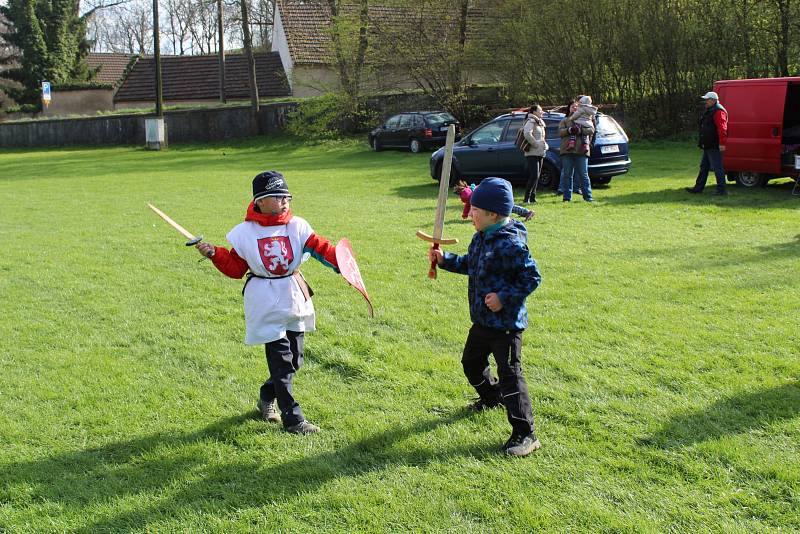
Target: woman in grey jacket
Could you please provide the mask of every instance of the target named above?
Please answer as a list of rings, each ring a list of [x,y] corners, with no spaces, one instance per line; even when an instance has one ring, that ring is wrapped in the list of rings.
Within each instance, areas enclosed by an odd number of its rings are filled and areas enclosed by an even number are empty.
[[[523,134],[530,146],[525,153],[527,168],[529,175],[525,190],[523,201],[526,203],[536,203],[536,192],[542,168],[543,160],[545,154],[549,147],[545,139],[545,124],[542,118],[543,111],[540,105],[535,104],[530,107],[530,111],[523,126]]]

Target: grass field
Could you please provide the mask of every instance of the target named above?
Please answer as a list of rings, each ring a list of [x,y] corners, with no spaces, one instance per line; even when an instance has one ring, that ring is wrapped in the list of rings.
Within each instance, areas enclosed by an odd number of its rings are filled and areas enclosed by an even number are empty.
[[[247,532],[335,532],[688,531],[783,532],[800,529],[800,201],[786,181],[755,190],[734,189],[728,198],[684,194],[682,187],[692,184],[700,154],[690,144],[641,144],[633,148],[634,170],[595,192],[596,204],[562,204],[557,196],[542,193],[528,231],[531,250],[543,274],[543,284],[528,300],[531,324],[524,337],[523,360],[543,448],[530,458],[513,460],[498,453],[510,430],[501,410],[470,416],[464,409],[472,393],[460,369],[460,354],[469,324],[465,277],[442,272],[436,281],[427,280],[426,245],[413,234],[432,227],[437,187],[427,174],[428,156],[397,152],[370,153],[366,145],[348,141],[306,146],[281,138],[208,145],[175,146],[160,154],[132,148],[0,152],[0,517],[0,532]],[[188,228],[219,244],[245,213],[252,175],[273,168],[284,172],[295,198],[293,209],[327,238],[350,238],[377,311],[370,321],[362,298],[331,271],[312,261],[304,269],[315,290],[319,330],[306,338],[306,363],[296,379],[296,393],[308,418],[324,428],[320,435],[299,437],[257,420],[254,405],[266,369],[262,348],[244,346],[240,283],[217,272],[145,206],[151,201]],[[462,241],[449,250],[464,252],[473,228],[460,219],[461,203],[452,195],[444,232]]]

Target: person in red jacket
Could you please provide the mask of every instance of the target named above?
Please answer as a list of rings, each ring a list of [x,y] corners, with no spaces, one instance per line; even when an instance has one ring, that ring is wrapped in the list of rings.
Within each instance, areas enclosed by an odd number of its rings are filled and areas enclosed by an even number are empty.
[[[700,121],[699,141],[698,145],[703,151],[699,172],[694,187],[686,188],[689,193],[701,193],[705,186],[710,168],[715,172],[717,184],[715,195],[727,195],[726,180],[722,154],[725,150],[727,139],[727,123],[728,117],[726,109],[719,102],[719,98],[716,92],[711,91],[700,97],[705,100],[706,109]]]
[[[253,178],[253,200],[249,205],[244,221],[236,226],[226,236],[232,246],[230,250],[201,241],[196,246],[202,255],[210,258],[217,269],[227,276],[239,279],[248,274],[243,290],[246,327],[245,344],[264,344],[269,372],[269,377],[261,387],[257,408],[266,422],[282,422],[286,431],[298,434],[309,434],[319,432],[319,427],[305,420],[299,404],[294,397],[292,385],[293,377],[303,362],[304,332],[315,330],[315,312],[311,297],[312,293],[299,270],[300,264],[310,256],[339,273],[334,244],[314,232],[308,222],[292,214],[289,205],[292,198],[283,175],[276,171],[265,171]],[[275,408],[275,400],[280,410],[280,416]]]

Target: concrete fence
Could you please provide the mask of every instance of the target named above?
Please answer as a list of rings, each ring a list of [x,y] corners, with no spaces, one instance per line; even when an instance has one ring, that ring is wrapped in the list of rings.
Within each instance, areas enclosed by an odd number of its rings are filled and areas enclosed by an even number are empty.
[[[9,122],[0,124],[0,148],[56,147],[74,145],[145,145],[145,115],[115,115],[115,116]],[[168,143],[174,143],[221,140],[252,135],[256,131],[264,135],[282,131],[286,122],[287,113],[296,107],[296,102],[261,104],[257,122],[257,131],[252,123],[249,106],[169,111],[165,115]]]

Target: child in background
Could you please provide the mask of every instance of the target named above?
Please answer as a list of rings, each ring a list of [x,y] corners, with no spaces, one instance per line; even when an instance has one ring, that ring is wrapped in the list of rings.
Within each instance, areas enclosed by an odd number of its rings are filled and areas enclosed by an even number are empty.
[[[569,117],[573,122],[580,126],[590,127],[594,128],[594,117],[599,109],[592,104],[592,100],[590,96],[582,96],[579,100],[578,109]],[[588,153],[590,146],[590,139],[588,135],[580,135],[581,139],[581,152]],[[577,141],[578,134],[569,134],[567,150],[571,150],[575,148]]]
[[[464,206],[461,218],[466,220],[469,216],[471,205],[470,198],[477,185],[473,184],[467,185],[467,183],[463,181],[459,181],[454,187],[454,192],[458,194]],[[523,218],[527,222],[536,214],[531,210],[518,205],[513,205],[512,210],[513,213]]]
[[[529,323],[524,300],[540,285],[541,277],[535,262],[531,257],[527,245],[527,231],[521,222],[508,219],[514,202],[510,182],[500,178],[487,178],[480,183],[471,195],[471,217],[476,230],[466,255],[460,256],[431,248],[428,255],[431,262],[436,261],[441,269],[469,276],[468,297],[472,325],[466,341],[461,362],[465,375],[480,397],[471,407],[475,412],[504,405],[513,433],[503,447],[505,453],[512,456],[526,456],[542,446],[535,434],[531,403],[521,364],[522,333]],[[489,365],[489,354],[494,354],[499,379],[492,376]]]

